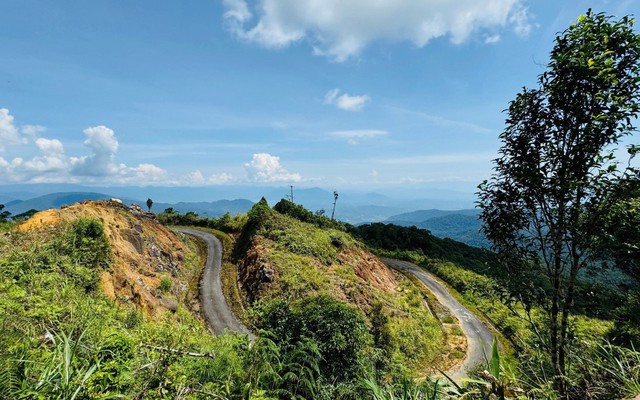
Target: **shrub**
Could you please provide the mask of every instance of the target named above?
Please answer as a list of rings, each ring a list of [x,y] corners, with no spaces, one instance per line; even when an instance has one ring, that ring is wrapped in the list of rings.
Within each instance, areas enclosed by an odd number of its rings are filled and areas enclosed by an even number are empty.
[[[270,302],[257,304],[254,308],[254,319],[257,327],[270,332],[278,344],[285,347],[293,346],[307,338],[316,342],[322,359],[319,364],[322,375],[330,381],[346,381],[354,377],[358,374],[363,363],[362,357],[364,352],[371,344],[372,340],[364,320],[358,311],[327,295],[322,295],[307,298],[292,304],[282,300],[274,300]]]
[[[172,282],[170,278],[166,277],[162,277],[158,288],[161,292],[166,293],[170,290],[172,286]]]

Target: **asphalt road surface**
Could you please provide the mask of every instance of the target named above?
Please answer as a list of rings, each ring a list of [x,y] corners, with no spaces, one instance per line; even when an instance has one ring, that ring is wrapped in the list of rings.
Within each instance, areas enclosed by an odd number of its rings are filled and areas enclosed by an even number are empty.
[[[384,262],[391,267],[406,273],[410,273],[417,277],[434,295],[439,302],[451,312],[460,322],[461,329],[467,338],[468,346],[467,353],[462,363],[453,370],[446,372],[452,379],[457,380],[467,377],[467,370],[471,367],[485,362],[483,346],[489,352],[493,339],[493,335],[485,325],[471,312],[459,303],[435,277],[414,264],[398,260],[383,258]],[[176,228],[180,232],[198,237],[207,244],[207,257],[200,285],[200,298],[202,311],[210,330],[217,334],[222,334],[227,330],[249,335],[250,339],[255,336],[235,317],[224,296],[220,277],[222,253],[222,246],[219,240],[213,234],[190,228]]]
[[[221,276],[222,244],[213,234],[195,229],[187,228],[175,228],[180,232],[198,237],[206,243],[207,247],[207,257],[200,283],[200,293],[201,309],[208,326],[211,331],[217,335],[222,334],[227,330],[247,335],[253,339],[253,334],[235,317],[226,300],[222,289]]]
[[[433,293],[436,298],[442,305],[450,310],[451,314],[457,318],[460,322],[461,329],[467,338],[468,346],[466,357],[460,365],[454,369],[446,372],[452,379],[457,380],[467,377],[467,370],[472,367],[478,364],[487,364],[484,356],[483,350],[489,355],[493,339],[493,336],[489,329],[471,312],[457,301],[441,283],[431,274],[411,263],[399,260],[383,258],[384,263],[393,268],[405,273],[411,273],[417,278]]]

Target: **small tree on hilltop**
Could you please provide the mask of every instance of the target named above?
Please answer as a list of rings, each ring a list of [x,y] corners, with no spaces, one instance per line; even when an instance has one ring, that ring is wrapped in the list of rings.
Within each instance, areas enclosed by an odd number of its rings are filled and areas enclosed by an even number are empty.
[[[153,200],[150,198],[148,198],[146,202],[147,208],[148,206],[148,211],[151,212],[151,209],[153,204]]]
[[[640,84],[640,37],[632,30],[633,20],[628,17],[615,21],[602,14],[595,14],[590,11],[556,38],[547,71],[538,77],[538,89],[524,89],[510,104],[499,157],[495,160],[494,176],[480,185],[479,204],[486,234],[512,274],[525,273],[532,268],[543,273],[549,288],[543,304],[548,312],[548,335],[543,344],[549,352],[557,389],[566,395],[566,374],[569,320],[574,299],[577,273],[594,259],[594,248],[609,205],[616,200],[617,186],[628,179],[637,179],[638,171],[628,167],[621,171],[614,155],[614,146],[635,130],[632,122],[639,112]],[[632,145],[628,150],[631,158],[638,150]]]

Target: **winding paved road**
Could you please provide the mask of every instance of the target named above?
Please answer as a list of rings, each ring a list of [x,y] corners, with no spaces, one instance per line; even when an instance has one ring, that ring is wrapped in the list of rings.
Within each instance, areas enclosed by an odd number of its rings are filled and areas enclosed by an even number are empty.
[[[180,232],[198,237],[206,243],[207,247],[207,257],[200,283],[200,294],[201,308],[206,321],[210,330],[217,335],[222,334],[227,330],[248,335],[252,340],[255,336],[237,319],[228,305],[223,292],[221,283],[222,245],[220,241],[211,233],[189,228],[175,228]]]
[[[494,336],[475,315],[459,303],[433,275],[413,264],[399,260],[383,258],[383,262],[389,266],[405,273],[410,273],[417,277],[434,295],[441,304],[448,309],[460,322],[460,326],[468,341],[468,348],[466,356],[462,363],[453,370],[447,372],[454,381],[467,377],[467,369],[485,361],[483,346],[489,351]],[[200,285],[200,297],[202,311],[210,330],[217,334],[222,334],[227,330],[248,335],[251,339],[256,338],[235,316],[229,307],[223,293],[220,275],[222,254],[222,243],[211,233],[189,228],[175,228],[180,232],[198,237],[207,244],[207,257]]]
[[[475,315],[462,305],[449,292],[434,276],[414,264],[407,262],[393,259],[383,258],[382,261],[389,266],[402,272],[414,274],[434,295],[443,306],[449,309],[454,316],[460,321],[460,325],[463,332],[467,336],[468,348],[466,356],[462,363],[454,369],[447,372],[450,377],[456,381],[462,378],[466,378],[468,369],[478,364],[486,362],[483,352],[483,345],[489,354],[493,339],[493,335],[489,330]]]

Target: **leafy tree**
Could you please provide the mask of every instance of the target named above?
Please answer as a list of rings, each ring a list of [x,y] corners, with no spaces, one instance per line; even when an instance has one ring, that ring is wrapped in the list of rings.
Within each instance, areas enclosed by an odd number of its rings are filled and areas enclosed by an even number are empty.
[[[272,208],[276,211],[282,214],[287,215],[300,221],[313,224],[321,228],[328,228],[344,230],[345,228],[341,222],[336,221],[332,218],[330,219],[324,215],[324,210],[313,213],[300,204],[296,204],[286,199],[282,199]]]
[[[32,216],[38,212],[39,211],[35,209],[31,209],[29,210],[19,214],[14,215],[12,218],[15,221],[21,221],[29,219]]]
[[[153,200],[150,198],[148,198],[146,202],[147,208],[148,206],[148,210],[150,213],[153,204]]]
[[[632,180],[618,186],[618,194],[611,204],[607,204],[607,219],[601,226],[600,240],[599,244],[603,257],[611,257],[616,261],[616,265],[637,279],[640,279],[640,180]]]
[[[515,274],[534,269],[545,275],[551,290],[544,299],[549,321],[547,344],[543,343],[549,352],[557,389],[564,393],[569,324],[574,299],[577,274],[594,258],[599,226],[603,224],[608,206],[619,191],[615,190],[622,181],[637,178],[637,171],[628,167],[621,170],[616,160],[613,147],[634,131],[633,121],[640,109],[640,37],[632,30],[633,20],[627,16],[615,22],[611,17],[589,11],[556,38],[547,71],[538,77],[538,89],[523,89],[510,104],[499,157],[495,160],[494,175],[479,186],[479,205],[482,210],[483,229],[511,273]],[[631,146],[629,152],[632,158],[639,148]]]
[[[2,211],[5,207],[5,205],[4,204],[0,204],[0,223],[5,222],[7,222],[8,217],[12,214],[11,213],[7,211]]]

